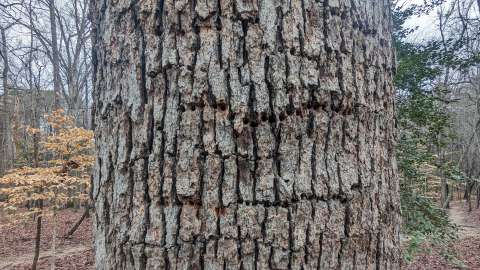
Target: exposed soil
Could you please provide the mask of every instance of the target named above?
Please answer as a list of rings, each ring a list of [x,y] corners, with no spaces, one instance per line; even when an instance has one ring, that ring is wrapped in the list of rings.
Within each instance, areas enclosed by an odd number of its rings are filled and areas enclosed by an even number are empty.
[[[55,256],[55,269],[69,269],[88,270],[93,269],[93,257],[91,233],[91,222],[90,218],[85,219],[78,229],[71,238],[62,238],[81,216],[83,212],[81,209],[75,210],[68,209],[60,211],[57,215],[56,219],[57,235]],[[12,226],[6,225],[6,221],[4,218],[0,220],[0,270],[13,269],[30,269],[33,258],[35,227],[35,223],[33,220]],[[40,256],[37,269],[49,269],[52,262],[52,256],[51,247],[53,231],[52,217],[45,217],[43,221]]]
[[[454,241],[443,249],[436,247],[429,247],[432,252],[418,255],[413,263],[403,267],[404,269],[413,270],[436,270],[461,269],[480,270],[480,209],[475,208],[469,213],[466,206],[463,201],[452,201],[448,213],[452,222],[458,226],[458,240]]]
[[[460,239],[476,237],[480,237],[480,209],[472,208],[472,212],[468,213],[468,207],[461,201],[455,201],[450,204],[451,208],[449,209],[448,213],[452,222],[456,224],[459,228],[458,235]]]

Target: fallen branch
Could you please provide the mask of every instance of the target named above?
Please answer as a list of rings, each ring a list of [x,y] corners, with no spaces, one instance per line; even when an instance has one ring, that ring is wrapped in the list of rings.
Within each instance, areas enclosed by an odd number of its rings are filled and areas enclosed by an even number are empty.
[[[82,216],[81,217],[67,233],[67,234],[64,235],[63,238],[71,238],[71,237],[79,227],[81,225],[85,218],[87,218],[89,215],[90,206],[88,205],[87,205],[84,210],[84,212]]]

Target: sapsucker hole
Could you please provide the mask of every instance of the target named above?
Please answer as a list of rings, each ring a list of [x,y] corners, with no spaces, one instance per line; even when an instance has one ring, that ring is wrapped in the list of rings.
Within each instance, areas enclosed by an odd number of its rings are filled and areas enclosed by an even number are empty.
[[[315,101],[314,101],[312,105],[313,109],[316,111],[317,111],[321,108],[321,104],[319,102]]]
[[[303,114],[301,109],[299,108],[297,108],[296,111],[296,115],[300,117],[303,117]]]
[[[293,115],[294,111],[294,110],[293,106],[288,106],[286,112],[288,115]]]
[[[266,112],[262,112],[261,115],[261,121],[264,122],[268,120],[268,113]]]
[[[275,123],[276,122],[276,118],[275,114],[271,113],[273,114],[270,114],[269,118],[269,122],[271,123]]]
[[[334,111],[338,113],[341,111],[342,107],[340,102],[332,102],[331,106],[331,110]]]
[[[295,89],[294,85],[292,83],[288,83],[286,90],[287,94],[293,92]]]
[[[122,103],[122,98],[121,97],[117,95],[114,100],[114,103],[117,105],[122,105],[123,101]]]
[[[227,109],[227,104],[223,102],[219,102],[218,105],[219,110],[224,111]]]

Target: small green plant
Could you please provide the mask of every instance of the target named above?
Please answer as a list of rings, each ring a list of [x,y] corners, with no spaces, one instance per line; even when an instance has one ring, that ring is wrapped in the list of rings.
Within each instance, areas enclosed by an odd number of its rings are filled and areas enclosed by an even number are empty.
[[[408,243],[404,249],[403,256],[403,257],[406,262],[410,262],[414,259],[416,254],[421,250],[423,250],[422,245],[424,241],[424,235],[419,233],[414,233],[409,235]]]

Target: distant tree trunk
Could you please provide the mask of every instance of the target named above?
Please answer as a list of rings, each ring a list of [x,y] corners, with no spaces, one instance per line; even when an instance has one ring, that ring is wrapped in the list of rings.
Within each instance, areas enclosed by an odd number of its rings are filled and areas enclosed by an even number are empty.
[[[3,107],[0,111],[0,118],[2,122],[0,126],[2,126],[0,137],[0,148],[1,152],[0,165],[0,175],[2,175],[5,171],[10,169],[13,167],[13,163],[15,156],[15,151],[13,139],[12,135],[11,122],[11,104],[13,100],[9,92],[10,87],[8,83],[9,69],[9,62],[7,44],[6,34],[4,28],[0,27],[0,59],[2,62],[3,67],[2,72],[3,103],[2,106]]]
[[[40,252],[41,233],[42,229],[42,212],[40,212],[36,219],[36,229],[35,242],[34,253],[34,257],[32,265],[32,270],[36,270],[36,268]],[[38,134],[34,134],[34,167],[38,167],[38,145],[39,141]],[[34,202],[37,204],[36,207],[43,208],[43,201],[39,200],[41,201]]]
[[[441,190],[440,203],[441,208],[445,209],[449,208],[449,204],[451,196],[448,181],[447,176],[443,170],[443,165],[446,164],[445,151],[443,150],[439,150],[438,156],[440,156],[440,162],[439,166],[440,170],[440,186]]]
[[[54,108],[57,109],[61,108],[60,101],[61,97],[60,90],[61,87],[59,61],[59,54],[57,40],[58,40],[57,33],[56,21],[55,4],[55,0],[48,0],[49,8],[50,29],[51,31],[51,51],[52,58],[53,72],[54,98]]]
[[[448,184],[447,180],[445,176],[442,176],[441,183],[442,188],[441,189],[442,194],[441,195],[441,208],[445,209],[449,209],[450,207],[450,203],[452,195],[450,191],[450,188]]]
[[[477,201],[476,208],[478,209],[480,206],[480,185],[477,185],[476,191],[477,197]]]
[[[52,233],[51,251],[50,260],[50,270],[55,270],[56,252],[56,240],[57,236],[56,219],[56,212],[55,209],[52,218],[52,224],[53,228]]]
[[[33,128],[39,128],[38,96],[39,87],[35,87],[34,78],[32,67],[33,57],[33,34],[31,31],[30,36],[31,40],[30,47],[28,62],[28,80],[30,93],[32,96],[32,124],[31,122]],[[42,218],[41,213],[37,216],[36,223],[36,233],[35,238],[34,257],[32,265],[32,270],[36,270],[40,252],[41,233],[42,227]],[[39,167],[39,135],[36,131],[33,135],[33,167],[35,168]],[[38,201],[36,206],[42,208],[43,206],[43,201]]]
[[[32,270],[36,270],[37,265],[39,257],[40,249],[41,233],[42,223],[42,219],[41,212],[36,218],[36,230],[35,239],[34,256],[32,266]]]
[[[120,1],[92,1],[94,24],[94,118],[97,158],[93,184],[96,269],[399,269],[399,190],[394,153],[394,92],[392,80],[394,65],[391,37],[389,1],[305,0],[301,1],[239,0],[155,1]]]

